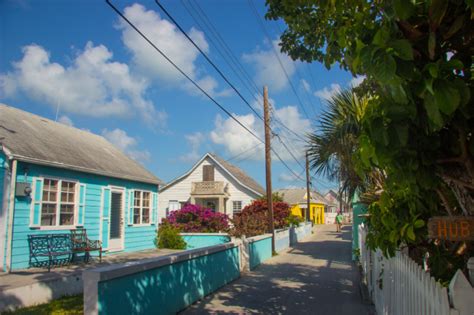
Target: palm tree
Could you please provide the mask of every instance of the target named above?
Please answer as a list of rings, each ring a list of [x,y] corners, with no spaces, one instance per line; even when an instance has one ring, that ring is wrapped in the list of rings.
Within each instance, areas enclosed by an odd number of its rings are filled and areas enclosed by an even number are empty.
[[[361,130],[361,122],[369,100],[369,97],[359,97],[350,90],[344,90],[337,93],[327,101],[327,107],[320,117],[320,128],[314,133],[309,135],[309,140],[308,149],[311,169],[331,180],[340,181],[341,185],[339,195],[345,192],[346,196],[352,197],[356,189],[363,186],[363,180],[358,175],[356,171],[353,156],[358,147],[358,140]]]

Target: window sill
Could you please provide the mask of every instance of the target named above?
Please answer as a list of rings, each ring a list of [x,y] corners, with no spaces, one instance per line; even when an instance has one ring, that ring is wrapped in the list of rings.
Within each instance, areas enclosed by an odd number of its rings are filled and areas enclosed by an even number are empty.
[[[74,226],[46,226],[30,227],[30,229],[37,230],[53,230],[51,231],[58,230],[71,230],[79,228],[80,227],[76,226],[72,225]]]
[[[148,223],[146,224],[128,224],[128,226],[133,227],[148,227],[156,225],[155,223]]]

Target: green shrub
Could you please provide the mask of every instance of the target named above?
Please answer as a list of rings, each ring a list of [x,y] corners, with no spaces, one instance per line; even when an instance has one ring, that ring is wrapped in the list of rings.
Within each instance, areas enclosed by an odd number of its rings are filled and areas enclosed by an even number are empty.
[[[289,225],[294,227],[298,227],[303,221],[303,217],[302,219],[301,217],[296,215],[290,214],[288,218],[287,219]]]
[[[159,227],[155,244],[157,248],[178,249],[186,249],[187,244],[179,233],[181,232],[176,228],[169,224],[161,224]]]

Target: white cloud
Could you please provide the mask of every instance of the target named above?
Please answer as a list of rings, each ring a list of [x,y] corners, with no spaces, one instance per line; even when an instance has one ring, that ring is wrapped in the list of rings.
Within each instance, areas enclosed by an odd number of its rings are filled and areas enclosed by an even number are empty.
[[[329,86],[331,87],[324,87],[323,89],[315,91],[314,94],[317,97],[321,98],[325,100],[329,100],[332,96],[341,91],[341,86],[338,84],[334,83]]]
[[[62,115],[63,116],[59,117],[58,122],[59,122],[65,125],[70,126],[74,126],[73,122],[68,116]]]
[[[200,54],[199,52],[185,36],[177,29],[175,25],[164,19],[156,12],[152,10],[148,10],[143,6],[139,4],[134,4],[124,9],[124,14],[140,31],[180,68],[193,79],[202,84],[205,91],[214,96],[227,96],[228,92],[221,92],[217,91],[218,85],[217,81],[213,78],[207,75],[202,75],[200,70],[197,65],[197,60]],[[187,82],[183,75],[177,70],[132,28],[124,20],[120,20],[117,26],[122,32],[122,40],[124,44],[131,53],[133,62],[139,72],[152,80],[158,80],[162,83],[173,85],[178,85],[186,90],[196,92],[196,88]],[[193,27],[188,34],[205,53],[209,53],[209,46],[203,33]]]
[[[349,86],[352,87],[356,87],[358,86],[365,80],[366,76],[358,76],[353,78],[352,78],[349,83]]]
[[[210,136],[213,143],[223,146],[227,154],[233,156],[249,150],[249,155],[245,155],[250,159],[259,160],[264,160],[264,146],[258,144],[262,143],[254,137],[233,120],[230,118],[225,119],[218,115],[215,121],[215,127]],[[296,106],[288,106],[273,110],[274,114],[279,121],[288,128],[301,135],[310,131],[311,125],[309,120],[302,118]],[[286,129],[281,128],[280,125],[274,124],[273,128],[280,136],[282,140],[296,157],[301,160],[304,156],[305,148],[303,142],[294,140],[295,136]],[[233,115],[262,140],[264,139],[264,130],[262,121],[252,114],[246,115]],[[293,157],[283,146],[278,139],[274,137],[272,141],[272,146],[282,159],[288,161],[294,161]]]
[[[309,83],[304,79],[301,79],[301,85],[304,90],[308,92],[311,92],[311,88]]]
[[[243,60],[248,63],[254,64],[256,72],[255,81],[258,86],[262,86],[267,85],[271,91],[279,91],[285,88],[288,84],[288,80],[284,72],[279,63],[279,61],[271,47],[267,50],[263,50],[258,47],[255,52],[243,55]],[[293,75],[296,69],[295,64],[289,56],[280,52],[279,44],[279,40],[276,40],[271,43],[276,50],[289,78]]]
[[[136,139],[130,136],[122,129],[116,128],[117,129],[110,130],[106,129],[102,130],[102,136],[126,154],[131,158],[137,161],[142,162],[146,162],[150,160],[151,156],[150,152],[146,150],[137,150],[138,143]]]
[[[205,141],[205,137],[203,133],[200,132],[196,132],[191,134],[185,135],[186,142],[188,143],[189,148],[189,152],[186,154],[180,157],[179,159],[184,162],[195,162],[199,159],[201,155],[200,155],[199,151],[203,142]]]
[[[156,110],[153,104],[144,97],[148,84],[145,80],[132,76],[127,65],[122,63],[112,61],[113,54],[103,45],[94,46],[92,42],[88,42],[83,51],[79,52],[69,67],[50,61],[50,54],[42,47],[34,44],[23,47],[23,59],[13,63],[13,71],[5,74],[0,74],[0,97],[13,97],[17,94],[22,93],[37,101],[45,103],[54,108],[60,105],[60,110],[64,112],[96,117],[106,117],[110,116],[123,117],[137,115],[150,126],[162,126],[166,120],[166,113]]]

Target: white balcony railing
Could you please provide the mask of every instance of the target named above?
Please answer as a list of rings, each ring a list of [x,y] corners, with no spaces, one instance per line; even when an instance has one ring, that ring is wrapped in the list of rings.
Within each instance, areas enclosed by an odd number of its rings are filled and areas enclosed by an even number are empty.
[[[201,182],[192,182],[192,185],[191,194],[198,195],[204,195],[221,194],[225,194],[226,192],[226,187],[222,181],[203,181]]]

